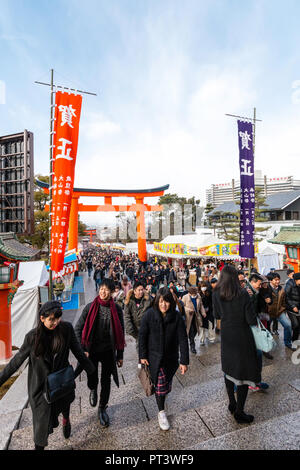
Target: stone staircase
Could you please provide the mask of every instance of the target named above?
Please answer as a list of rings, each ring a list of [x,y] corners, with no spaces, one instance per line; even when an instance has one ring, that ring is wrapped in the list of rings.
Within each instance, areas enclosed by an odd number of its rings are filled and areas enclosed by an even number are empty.
[[[220,362],[220,342],[197,347],[199,352],[197,356],[191,355],[188,373],[183,376],[177,373],[173,381],[173,389],[167,400],[167,412],[171,426],[168,432],[160,431],[158,424],[155,397],[146,398],[137,377],[137,355],[134,341],[128,336],[123,368],[119,370],[120,385],[119,390],[113,382],[108,412],[112,424],[106,430],[100,427],[97,417],[97,408],[91,408],[89,404],[89,391],[86,384],[86,375],[84,371],[77,380],[76,398],[71,407],[72,436],[67,441],[63,438],[61,425],[49,437],[48,450],[164,450],[231,449],[300,449],[300,390],[299,367],[291,362],[291,351],[284,348],[282,337],[278,338],[278,347],[274,353],[274,361],[264,359],[263,380],[270,384],[270,389],[265,392],[249,392],[245,409],[256,417],[251,425],[238,425],[227,409],[228,404]],[[14,431],[8,449],[13,450],[30,449],[34,447],[32,437],[32,421],[30,407],[23,410],[18,429]]]

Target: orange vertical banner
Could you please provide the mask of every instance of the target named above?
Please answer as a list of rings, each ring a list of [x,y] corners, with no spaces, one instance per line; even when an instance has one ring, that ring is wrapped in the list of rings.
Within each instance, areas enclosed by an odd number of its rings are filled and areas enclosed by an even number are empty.
[[[61,271],[63,267],[68,232],[71,202],[73,191],[79,131],[79,125],[82,102],[82,96],[64,92],[56,92],[53,149],[53,178],[52,197],[51,259],[51,270],[57,272]]]

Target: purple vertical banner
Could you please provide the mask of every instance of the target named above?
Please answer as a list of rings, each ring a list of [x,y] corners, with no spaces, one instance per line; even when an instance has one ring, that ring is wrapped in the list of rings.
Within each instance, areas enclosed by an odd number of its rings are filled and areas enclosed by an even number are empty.
[[[253,138],[253,127],[251,122],[238,120],[239,157],[240,173],[240,231],[239,256],[243,258],[254,258],[254,240],[255,218],[255,192],[254,169]]]

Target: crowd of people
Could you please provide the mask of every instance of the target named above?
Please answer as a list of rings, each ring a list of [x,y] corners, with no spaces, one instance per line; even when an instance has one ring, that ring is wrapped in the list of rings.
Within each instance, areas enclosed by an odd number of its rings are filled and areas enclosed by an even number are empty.
[[[78,361],[75,376],[86,370],[90,405],[98,408],[99,424],[105,428],[110,424],[108,408],[112,378],[119,387],[118,368],[123,366],[126,333],[135,339],[138,364],[149,368],[158,409],[158,421],[160,429],[167,431],[170,427],[165,408],[166,396],[172,391],[172,380],[179,367],[181,375],[188,372],[189,354],[197,354],[196,336],[199,335],[199,348],[214,343],[219,335],[221,344],[221,364],[229,402],[228,409],[238,423],[251,423],[255,417],[244,410],[249,391],[267,390],[269,386],[262,378],[263,355],[273,361],[273,356],[269,353],[258,350],[250,327],[256,325],[258,318],[274,336],[278,335],[278,324],[282,325],[284,332],[283,340],[287,349],[295,350],[293,343],[298,339],[300,330],[300,274],[287,270],[288,281],[282,286],[280,275],[274,271],[263,277],[253,268],[250,273],[241,265],[235,267],[232,263],[205,263],[197,261],[176,269],[151,256],[146,263],[141,263],[135,254],[126,255],[95,247],[82,251],[78,270],[87,271],[90,282],[95,281],[95,299],[85,306],[74,328],[69,323],[61,321],[62,309],[59,301],[49,301],[40,309],[38,327],[27,334],[22,347],[0,374],[0,386],[29,358],[29,398],[33,414],[34,440],[36,449],[43,450],[48,443],[48,436],[58,424],[58,414],[63,413],[63,434],[66,439],[71,435],[70,407],[75,392],[49,406],[43,398],[43,388],[47,374],[68,365],[68,355],[71,350]],[[101,362],[100,388],[98,366]]]

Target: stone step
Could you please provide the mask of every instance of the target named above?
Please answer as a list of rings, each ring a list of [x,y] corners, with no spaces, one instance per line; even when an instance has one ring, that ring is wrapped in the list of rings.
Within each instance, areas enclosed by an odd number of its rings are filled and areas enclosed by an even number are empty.
[[[120,450],[151,449],[155,450],[174,449],[181,449],[191,444],[210,439],[212,435],[194,410],[190,410],[186,412],[168,416],[171,426],[170,432],[161,431],[158,424],[157,413],[153,419],[148,420],[145,410],[140,399],[108,407],[111,425],[105,430],[99,424],[96,409],[91,409],[87,412],[71,414],[72,432],[70,439],[66,440],[62,437],[62,429],[60,425],[49,438],[48,450]],[[14,431],[8,450],[28,450],[34,447],[32,439],[32,426]]]
[[[222,436],[204,441],[199,441],[198,445],[186,447],[185,450],[299,450],[300,442],[300,411],[274,418],[265,422],[258,424],[249,426],[245,425],[243,429],[226,434]]]
[[[187,420],[192,428],[201,426],[199,437],[195,440],[195,445],[205,440],[225,434],[242,431],[245,427],[249,428],[256,425],[259,421],[265,422],[273,418],[275,413],[278,416],[287,415],[294,411],[300,410],[300,380],[295,380],[289,385],[285,384],[271,389],[267,392],[249,392],[246,407],[247,411],[253,413],[256,421],[251,425],[238,425],[227,409],[227,399],[223,378],[212,380],[201,385],[196,384],[183,388],[175,377],[173,391],[167,398],[167,410],[170,421],[176,429],[171,430],[171,439],[158,429],[157,420],[157,409],[154,396],[146,398],[138,381],[118,388],[113,384],[110,403],[108,411],[111,419],[111,425],[106,431],[99,427],[96,408],[91,408],[88,401],[89,391],[84,381],[77,382],[77,396],[71,407],[71,419],[73,428],[73,437],[67,441],[61,440],[61,429],[57,429],[49,439],[49,448],[104,449],[183,449],[187,438],[187,430],[180,437],[181,422]],[[31,409],[24,409],[19,429],[13,433],[9,449],[25,449],[32,448],[32,428]],[[103,433],[109,436],[109,442],[103,441]],[[131,431],[135,433],[133,439],[126,436]],[[136,440],[139,435],[144,436],[144,441]],[[161,435],[166,437],[161,441]]]

